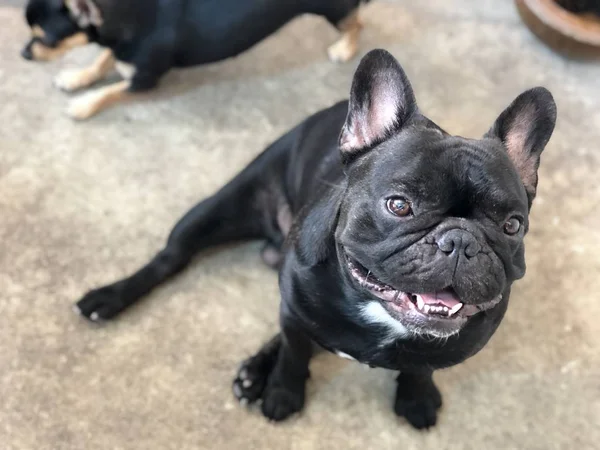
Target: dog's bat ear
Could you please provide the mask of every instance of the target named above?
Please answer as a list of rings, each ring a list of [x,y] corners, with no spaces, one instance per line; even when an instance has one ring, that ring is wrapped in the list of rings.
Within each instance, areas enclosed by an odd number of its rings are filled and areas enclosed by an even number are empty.
[[[102,15],[100,10],[93,0],[66,0],[65,3],[71,14],[77,23],[79,27],[84,28],[91,26],[95,26],[97,27],[102,25],[103,21]]]
[[[520,176],[528,195],[530,206],[535,196],[537,186],[540,157],[554,130],[557,113],[556,105],[550,92],[542,87],[537,87],[522,93],[502,112],[485,137],[500,139]]]
[[[348,114],[339,139],[339,146],[345,160],[374,146],[383,141],[405,124],[408,119],[417,109],[415,97],[408,78],[397,60],[387,51],[378,49],[372,51],[363,57],[355,73],[352,84]]]

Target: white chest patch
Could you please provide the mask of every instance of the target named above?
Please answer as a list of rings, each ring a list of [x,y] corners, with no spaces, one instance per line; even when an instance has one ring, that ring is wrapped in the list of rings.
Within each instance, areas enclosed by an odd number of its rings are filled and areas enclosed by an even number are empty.
[[[378,301],[371,301],[363,308],[362,315],[368,322],[384,325],[391,331],[393,338],[404,337],[409,335],[409,331],[399,322],[392,317]]]
[[[340,351],[336,351],[335,353],[340,357],[346,359],[354,361],[356,361],[356,359],[348,354]]]

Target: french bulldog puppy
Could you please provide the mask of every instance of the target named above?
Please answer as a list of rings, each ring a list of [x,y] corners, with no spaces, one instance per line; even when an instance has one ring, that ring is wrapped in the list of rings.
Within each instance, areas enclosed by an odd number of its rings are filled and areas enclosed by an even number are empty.
[[[529,227],[528,216],[535,195],[541,154],[553,132],[557,110],[551,93],[541,86],[520,94],[499,116],[480,140],[450,135],[420,112],[407,76],[392,55],[383,50],[373,50],[362,59],[353,79],[350,99],[317,113],[277,140],[223,188],[191,209],[174,227],[163,250],[131,276],[87,293],[76,305],[76,311],[94,322],[111,319],[184,268],[195,254],[212,246],[247,239],[265,240],[263,256],[268,263],[279,268],[281,297],[280,332],[251,358],[243,362],[232,387],[238,400],[247,404],[262,399],[262,413],[268,418],[278,422],[303,409],[313,344],[371,366],[400,371],[394,410],[418,429],[434,425],[442,397],[432,379],[432,371],[460,363],[483,348],[498,327],[506,311],[512,283],[525,275],[523,239]]]
[[[93,42],[105,48],[89,68],[64,70],[55,79],[55,85],[60,89],[71,92],[86,88],[103,79],[115,69],[122,76],[123,80],[95,90],[73,100],[67,111],[70,117],[79,120],[87,119],[110,105],[122,100],[131,94],[146,91],[155,87],[163,75],[172,68],[194,66],[223,60],[240,54],[276,31],[291,20],[303,14],[321,15],[341,32],[339,40],[328,48],[330,60],[341,62],[350,60],[357,51],[361,26],[358,16],[359,5],[371,0],[167,0],[29,0],[25,12],[27,22],[31,29],[32,37],[20,53],[28,60],[54,60],[72,48]]]

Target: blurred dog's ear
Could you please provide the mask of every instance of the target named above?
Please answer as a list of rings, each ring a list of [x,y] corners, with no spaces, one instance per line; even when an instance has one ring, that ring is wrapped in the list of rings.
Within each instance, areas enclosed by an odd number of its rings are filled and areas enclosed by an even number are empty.
[[[79,27],[84,28],[91,26],[101,26],[103,22],[102,16],[100,10],[93,0],[66,0],[65,3],[66,6],[77,23]]]

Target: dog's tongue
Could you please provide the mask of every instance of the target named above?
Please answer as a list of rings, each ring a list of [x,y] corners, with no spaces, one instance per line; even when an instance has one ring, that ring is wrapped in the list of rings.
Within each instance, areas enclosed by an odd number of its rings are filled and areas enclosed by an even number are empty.
[[[432,306],[435,305],[443,305],[450,309],[453,308],[461,303],[457,296],[452,291],[448,290],[444,290],[433,293],[425,293],[419,294],[424,303],[424,304]]]

